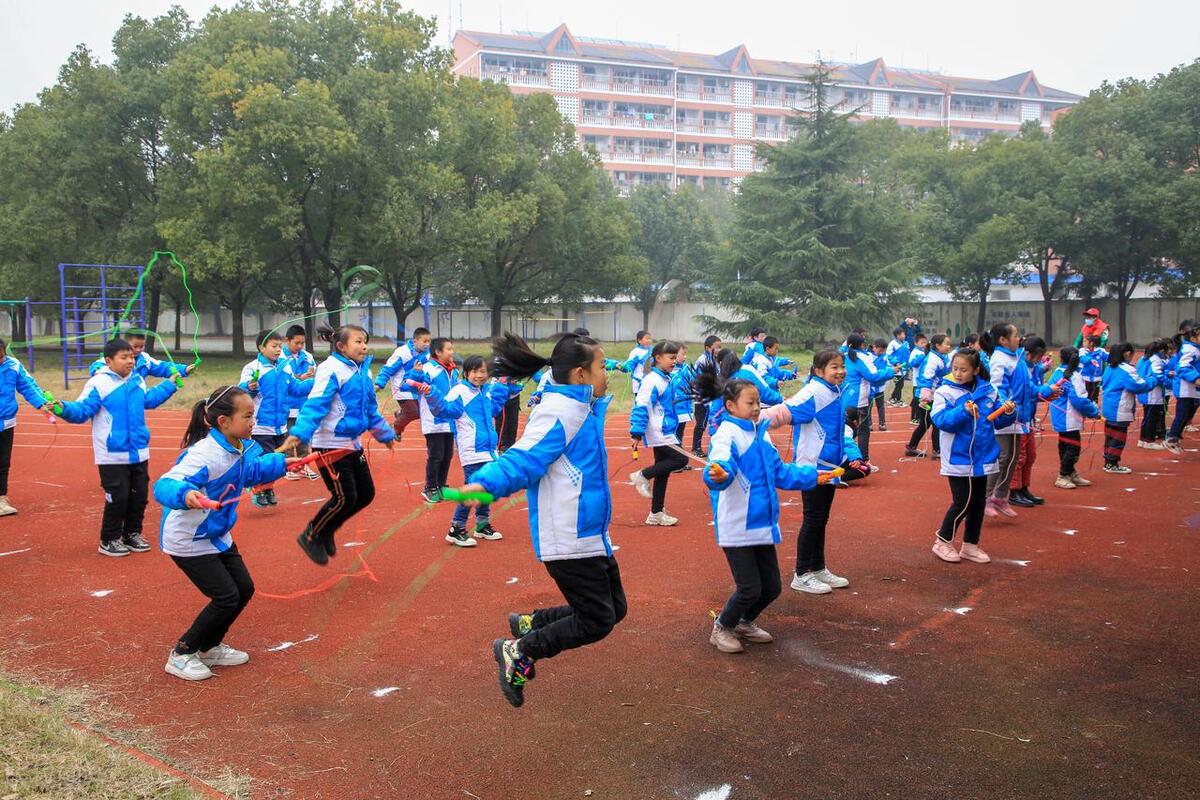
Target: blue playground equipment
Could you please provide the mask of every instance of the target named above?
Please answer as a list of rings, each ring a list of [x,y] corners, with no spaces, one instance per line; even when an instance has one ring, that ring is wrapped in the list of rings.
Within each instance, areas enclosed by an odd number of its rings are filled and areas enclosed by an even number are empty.
[[[124,324],[128,327],[145,328],[144,297],[136,287],[145,267],[141,266],[60,263],[60,314],[63,355],[64,388],[69,388],[72,379],[86,381],[90,364],[101,354],[105,343],[115,334],[118,321],[132,300],[133,306]]]

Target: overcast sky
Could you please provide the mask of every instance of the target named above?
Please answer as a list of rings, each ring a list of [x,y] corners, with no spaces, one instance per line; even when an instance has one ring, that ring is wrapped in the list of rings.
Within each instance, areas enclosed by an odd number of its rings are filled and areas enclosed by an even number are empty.
[[[405,5],[442,22],[452,14],[452,29],[463,28],[478,30],[548,30],[565,21],[576,35],[627,39],[699,52],[719,53],[743,42],[753,57],[810,62],[817,53],[832,61],[864,61],[880,56],[889,64],[973,77],[998,78],[1033,68],[1042,83],[1084,95],[1103,80],[1131,76],[1146,78],[1200,57],[1200,0],[1142,0],[1078,2],[1059,0],[1010,0],[998,2],[880,2],[876,0],[813,3],[754,0],[672,2],[631,0],[417,0]],[[82,42],[102,58],[109,59],[111,37],[126,13],[150,17],[164,12],[173,3],[156,0],[0,0],[0,110],[35,99],[39,90],[55,81],[58,69],[74,46]],[[182,0],[178,3],[197,19],[215,4],[213,0]],[[442,25],[438,43],[445,44],[447,28]],[[230,6],[230,0],[219,0],[215,5]]]

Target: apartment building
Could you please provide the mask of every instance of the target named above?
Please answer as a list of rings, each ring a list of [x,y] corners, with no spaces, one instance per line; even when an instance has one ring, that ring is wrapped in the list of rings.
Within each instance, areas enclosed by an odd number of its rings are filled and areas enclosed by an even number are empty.
[[[458,31],[453,40],[456,73],[506,83],[514,93],[550,92],[564,117],[575,125],[581,146],[594,148],[622,192],[642,184],[728,186],[761,166],[755,155],[756,143],[779,143],[789,136],[788,116],[804,112],[811,103],[805,78],[812,69],[810,64],[752,58],[743,44],[719,55],[695,54],[639,43],[575,36],[565,24],[546,34]],[[971,144],[994,132],[1013,134],[1029,119],[1049,128],[1055,116],[1079,101],[1082,97],[1041,84],[1032,70],[996,80],[955,77],[910,69],[896,69],[877,59],[860,64],[833,64],[828,102],[863,119],[892,118],[905,127],[947,130],[953,144]]]

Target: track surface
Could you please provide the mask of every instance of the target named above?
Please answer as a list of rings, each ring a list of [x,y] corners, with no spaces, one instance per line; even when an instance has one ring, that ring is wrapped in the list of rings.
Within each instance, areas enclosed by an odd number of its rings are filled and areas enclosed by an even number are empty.
[[[992,565],[942,564],[928,551],[949,494],[933,463],[897,461],[910,430],[906,410],[889,410],[892,432],[875,432],[871,448],[881,473],[837,496],[828,542],[829,566],[852,580],[849,588],[819,598],[786,590],[761,621],[778,639],[739,656],[721,656],[707,643],[710,617],[732,588],[728,569],[712,539],[707,498],[696,472],[673,477],[667,499],[678,529],[644,528],[648,504],[628,484],[627,420],[613,417],[608,426],[615,504],[612,530],[630,603],[629,616],[605,642],[540,663],[523,709],[513,710],[499,696],[489,645],[505,632],[505,612],[561,602],[553,584],[531,554],[523,496],[499,506],[493,520],[507,538],[462,551],[442,541],[452,507],[426,508],[418,496],[425,452],[414,426],[396,455],[371,449],[379,498],[338,535],[342,550],[327,569],[304,560],[293,539],[324,496],[320,482],[279,483],[280,507],[262,511],[243,501],[236,536],[259,591],[228,639],[253,654],[251,663],[196,685],[173,679],[161,670],[168,649],[202,604],[201,596],[159,551],[112,560],[95,554],[101,499],[86,427],[51,426],[35,413],[21,416],[10,496],[22,513],[0,521],[0,653],[8,670],[89,688],[129,715],[127,734],[188,773],[211,777],[227,765],[254,778],[254,797],[367,798],[945,798],[1179,798],[1200,796],[1200,635],[1197,539],[1200,534],[1200,457],[1127,449],[1130,477],[1101,474],[1100,435],[1088,436],[1079,467],[1096,485],[1069,492],[1051,487],[1057,461],[1052,435],[1042,439],[1034,486],[1049,502],[1012,520],[987,520],[982,544],[996,560]],[[179,412],[153,412],[152,476],[173,462],[186,417]],[[801,515],[798,495],[784,495],[781,561],[787,584]],[[146,532],[156,533],[160,509],[151,503]]]

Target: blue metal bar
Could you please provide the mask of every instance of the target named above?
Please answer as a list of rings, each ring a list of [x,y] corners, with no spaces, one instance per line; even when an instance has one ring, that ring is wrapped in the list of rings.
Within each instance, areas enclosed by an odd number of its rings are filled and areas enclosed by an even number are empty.
[[[28,368],[31,373],[35,371],[33,342],[32,327],[32,318],[30,305],[28,296],[25,299],[25,314],[26,332],[25,337],[27,345],[27,354]]]
[[[63,354],[63,365],[64,389],[69,388],[68,355],[68,343],[66,337],[66,299],[65,276],[65,264],[59,263],[60,285],[60,332],[63,336],[62,342]]]

